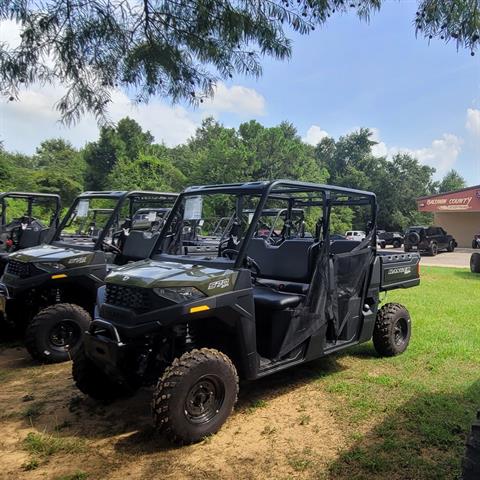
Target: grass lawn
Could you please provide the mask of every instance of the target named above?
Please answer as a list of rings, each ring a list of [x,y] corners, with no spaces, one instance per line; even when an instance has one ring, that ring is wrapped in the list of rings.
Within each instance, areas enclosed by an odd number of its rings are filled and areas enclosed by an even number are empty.
[[[345,352],[317,360],[253,382],[242,382],[236,411],[218,433],[197,444],[178,448],[167,443],[154,434],[150,411],[151,390],[142,388],[135,396],[106,405],[100,404],[80,394],[72,383],[71,364],[37,365],[24,350],[12,344],[0,346],[0,431],[1,478],[20,480],[83,480],[104,479],[113,480],[155,478],[191,480],[260,479],[371,480],[458,480],[467,431],[480,404],[480,276],[455,268],[423,267],[421,286],[388,294],[384,301],[403,303],[411,312],[413,329],[410,346],[404,354],[394,358],[379,358],[370,342]]]
[[[425,266],[422,270],[422,282],[420,287],[390,293],[383,301],[403,303],[410,310],[413,324],[411,343],[406,353],[395,358],[379,359],[371,355],[373,347],[369,344],[360,347],[339,361],[344,368],[334,373],[327,371],[319,381],[339,401],[335,411],[335,417],[351,431],[351,444],[330,467],[329,478],[355,479],[453,479],[458,478],[466,433],[476,411],[480,406],[480,276],[465,270]]]

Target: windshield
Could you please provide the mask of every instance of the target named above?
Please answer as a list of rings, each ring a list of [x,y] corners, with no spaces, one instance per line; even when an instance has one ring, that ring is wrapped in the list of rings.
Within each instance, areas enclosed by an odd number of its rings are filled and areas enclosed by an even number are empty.
[[[158,245],[155,253],[181,256],[187,260],[194,257],[198,260],[207,260],[222,257],[233,259],[240,250],[247,234],[251,234],[252,238],[261,238],[271,245],[278,245],[288,239],[299,238],[313,238],[317,224],[322,216],[322,206],[318,198],[308,205],[300,195],[298,199],[273,195],[267,198],[261,211],[258,210],[261,198],[261,193],[250,193],[211,193],[185,194],[172,212],[169,226]],[[294,207],[297,201],[301,204],[306,204],[305,208]],[[256,214],[258,217],[252,227]]]
[[[70,212],[68,216],[65,220],[60,235],[61,239],[72,237],[83,237],[96,238],[103,231],[111,217],[118,203],[118,198],[82,198],[76,200],[75,206]],[[118,223],[120,218],[114,223]]]
[[[0,228],[8,230],[9,226],[14,226],[18,223],[29,225],[33,223],[42,227],[48,227],[54,218],[57,211],[57,200],[54,198],[36,198],[30,197],[20,198],[7,196],[2,199],[0,203],[0,217],[1,221]]]
[[[127,235],[130,230],[138,230],[154,232],[160,231],[176,198],[174,195],[149,193],[133,193],[126,197],[106,197],[97,196],[93,197],[83,196],[77,199],[62,223],[61,229],[57,234],[57,240],[69,243],[73,243],[78,246],[91,247],[99,240],[107,247],[112,244],[118,243],[118,239]]]

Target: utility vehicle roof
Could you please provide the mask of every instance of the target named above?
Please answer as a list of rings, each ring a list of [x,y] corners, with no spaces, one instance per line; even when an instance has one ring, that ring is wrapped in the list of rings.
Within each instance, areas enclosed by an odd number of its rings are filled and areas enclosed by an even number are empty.
[[[0,201],[4,198],[14,198],[25,199],[38,198],[53,199],[58,201],[60,200],[60,196],[56,194],[43,193],[35,192],[25,192],[9,191],[7,192],[0,192]]]
[[[185,189],[183,194],[191,195],[197,193],[243,193],[261,193],[273,190],[277,193],[288,194],[290,193],[310,191],[322,191],[327,190],[347,195],[356,196],[365,196],[374,198],[377,196],[372,192],[364,191],[342,187],[323,184],[319,184],[290,180],[279,179],[271,181],[260,181],[214,185],[192,186]],[[283,189],[276,187],[286,187]]]
[[[141,191],[87,191],[80,194],[77,198],[117,198],[119,199],[125,197],[145,195],[147,196],[166,197],[177,197],[179,193],[167,192]]]

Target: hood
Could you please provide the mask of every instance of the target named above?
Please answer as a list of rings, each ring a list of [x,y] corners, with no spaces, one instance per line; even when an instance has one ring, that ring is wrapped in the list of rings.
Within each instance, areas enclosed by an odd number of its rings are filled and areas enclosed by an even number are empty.
[[[238,273],[234,270],[229,269],[223,270],[202,265],[186,264],[174,262],[161,262],[147,259],[124,266],[115,270],[106,277],[106,282],[120,285],[146,288],[191,286],[196,288],[208,296],[220,293],[224,293],[233,290]]]
[[[95,253],[91,252],[87,252],[71,248],[65,248],[47,244],[39,246],[23,249],[10,255],[9,258],[21,262],[32,262],[36,263],[49,262],[56,262],[61,263],[68,267],[83,265],[91,262]]]

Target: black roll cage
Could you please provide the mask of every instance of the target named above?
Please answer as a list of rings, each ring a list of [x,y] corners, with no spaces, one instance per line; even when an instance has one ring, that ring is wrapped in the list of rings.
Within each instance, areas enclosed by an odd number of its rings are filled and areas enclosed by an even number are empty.
[[[49,224],[49,228],[53,225],[57,226],[61,209],[61,200],[59,195],[55,194],[28,192],[23,192],[9,191],[9,192],[0,192],[0,208],[1,206],[0,221],[2,226],[6,224],[6,219],[7,205],[5,201],[7,198],[27,200],[27,211],[26,213],[28,217],[32,217],[32,209],[37,200],[43,199],[48,200],[54,200],[54,210]]]
[[[212,194],[234,194],[259,195],[260,199],[244,237],[237,255],[233,263],[233,268],[239,268],[244,264],[248,245],[252,238],[268,198],[283,200],[289,200],[288,210],[291,211],[295,207],[319,206],[323,209],[322,224],[322,231],[324,235],[325,247],[328,254],[330,245],[329,236],[330,210],[332,206],[352,206],[371,205],[371,224],[368,232],[369,242],[373,249],[376,249],[377,211],[376,195],[372,192],[322,184],[280,179],[272,181],[262,181],[217,185],[193,186],[187,188],[179,195],[152,251],[155,256],[162,253],[158,249],[164,240],[178,209],[182,204],[184,197]],[[322,202],[297,199],[286,196],[286,194],[317,192],[322,196]],[[242,210],[241,201],[237,201],[236,210]],[[347,197],[341,200],[337,197]]]
[[[147,200],[154,198],[158,199],[158,202],[169,199],[176,199],[179,194],[170,192],[138,191],[87,191],[77,196],[70,207],[67,213],[63,218],[60,224],[57,228],[50,243],[60,240],[60,234],[65,227],[67,221],[74,212],[80,201],[86,199],[112,199],[117,200],[116,206],[112,209],[111,214],[101,233],[94,244],[94,250],[100,249],[104,241],[106,235],[115,221],[121,208],[125,202],[132,197],[136,200],[141,202],[143,198]],[[133,202],[130,202],[129,209],[129,215],[131,219],[134,213],[133,208]]]

